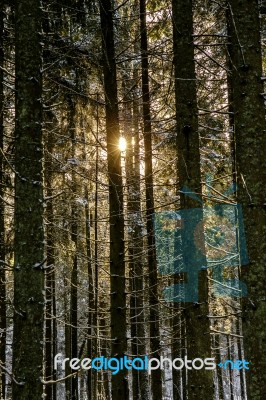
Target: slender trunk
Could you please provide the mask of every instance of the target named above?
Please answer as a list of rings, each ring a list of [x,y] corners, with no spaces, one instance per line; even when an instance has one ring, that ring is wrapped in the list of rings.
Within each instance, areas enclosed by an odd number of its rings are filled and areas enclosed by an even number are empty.
[[[17,381],[13,381],[12,392],[13,397],[19,400],[32,398],[37,399],[42,398],[43,388],[41,381],[43,375],[44,303],[44,280],[43,267],[45,263],[43,218],[44,214],[43,201],[43,180],[42,161],[43,157],[42,142],[42,79],[41,72],[42,66],[41,57],[42,53],[40,41],[41,23],[41,5],[39,0],[22,0],[16,1],[15,10],[15,37],[16,57],[15,61],[16,77],[16,97],[15,101],[16,113],[15,140],[15,215],[14,224],[15,228],[14,251],[14,323],[13,346],[13,375]]]
[[[218,399],[223,398],[223,376],[222,371],[219,367],[219,369],[216,369],[215,373],[216,379],[215,384],[217,397]],[[212,355],[218,360],[223,360],[223,356],[222,351],[223,351],[220,345],[220,334],[214,334],[213,337],[213,353]],[[214,328],[216,327],[214,324]]]
[[[103,296],[99,301],[99,310],[98,315],[99,325],[98,330],[99,328],[99,335],[100,337],[98,346],[99,352],[101,355],[107,358],[108,356],[107,350],[108,348],[108,327],[106,321],[106,304]],[[98,379],[97,384],[98,390],[97,395],[99,398],[108,399],[110,398],[109,387],[108,371],[103,370],[99,372],[100,376],[100,379]]]
[[[233,180],[233,184],[237,183],[236,182],[236,167],[235,160],[236,162],[235,153],[235,134],[234,130],[233,95],[233,77],[231,71],[233,67],[232,64],[232,60],[231,56],[232,52],[232,46],[229,39],[227,46],[227,50],[226,57],[228,69],[227,78],[227,85],[228,101],[229,123],[229,130],[231,134],[231,150],[232,164]],[[231,36],[231,27],[229,22],[230,12],[228,7],[226,10],[227,36],[230,38]]]
[[[64,328],[65,340],[65,357],[68,358],[72,358],[71,353],[71,333],[70,318],[68,306],[68,303],[67,294],[65,290],[64,295],[64,304],[65,324]],[[72,400],[71,395],[71,380],[69,377],[65,382],[65,394],[66,400]],[[66,363],[65,368],[65,376],[69,376],[72,372],[71,367],[70,369],[69,363]],[[64,276],[64,287],[67,288],[68,286],[67,280]]]
[[[57,352],[57,323],[56,314],[57,316],[56,307],[56,300],[55,279],[55,271],[54,266],[52,273],[52,284],[51,288],[52,292],[52,313],[53,317],[52,322],[52,330],[53,334],[52,341],[52,350],[53,360]],[[56,384],[53,388],[53,395],[52,400],[57,400],[57,388]],[[56,371],[57,370],[53,369],[53,380],[56,381],[57,377]]]
[[[92,360],[93,347],[93,343],[92,339],[93,335],[93,329],[94,301],[94,296],[93,273],[92,263],[91,240],[91,216],[90,212],[88,192],[87,187],[85,190],[85,198],[87,202],[85,209],[86,229],[86,248],[87,264],[88,286],[88,328],[87,351],[87,356]],[[92,370],[88,370],[87,378],[88,400],[92,399]]]
[[[229,0],[228,5],[228,15],[231,37],[232,84],[235,134],[237,187],[237,201],[242,204],[249,260],[249,265],[241,269],[241,278],[248,287],[248,295],[243,300],[243,327],[245,358],[250,364],[251,374],[248,370],[246,374],[248,396],[254,400],[263,398],[266,392],[266,385],[264,377],[266,373],[265,350],[266,336],[265,317],[265,289],[264,285],[265,279],[266,247],[265,236],[266,216],[265,212],[266,182],[265,150],[266,146],[264,98],[263,100],[262,63],[258,4],[256,0],[240,2],[236,0]]]
[[[78,258],[77,254],[78,238],[78,217],[77,206],[75,202],[77,191],[77,181],[74,169],[74,165],[72,168],[72,194],[71,217],[71,239],[74,245],[73,258],[73,262],[71,274],[70,308],[71,337],[71,358],[78,358]],[[74,117],[75,115],[75,106],[70,99],[70,127],[71,131],[72,151],[72,158],[74,159],[76,155],[76,137]],[[78,400],[79,395],[78,390],[78,378],[75,374],[71,379],[71,400]]]
[[[242,322],[239,318],[237,321],[237,327],[236,325],[237,330],[236,332],[238,336],[238,341],[237,339],[238,345],[238,355],[239,353],[238,359],[242,360],[243,358],[244,360],[244,350],[242,332],[243,332],[242,327]],[[240,370],[240,395],[242,400],[247,400],[246,380],[246,372],[248,373],[249,371],[245,371],[245,369],[241,369],[243,370]]]
[[[55,319],[54,311],[55,295],[54,291],[55,271],[55,266],[54,243],[55,238],[54,233],[53,203],[51,199],[53,194],[52,185],[52,163],[49,155],[52,154],[53,148],[53,139],[49,131],[47,141],[47,154],[45,162],[45,176],[47,192],[46,193],[48,200],[46,209],[47,223],[46,239],[47,245],[47,264],[48,268],[45,275],[46,305],[45,315],[46,319],[45,324],[45,380],[51,380],[54,378],[53,359],[56,353],[54,353],[54,342],[56,342],[56,338],[54,330],[54,317]],[[56,391],[56,387],[52,385],[45,385],[45,394],[50,399],[54,398],[53,392]]]
[[[201,199],[201,178],[197,104],[196,81],[193,40],[193,17],[192,0],[172,0],[173,24],[173,34],[175,81],[176,119],[176,138],[178,162],[178,174],[179,178],[178,187],[180,191],[185,187],[197,194]],[[201,266],[206,266],[206,258],[201,249],[199,244],[204,241],[204,232],[201,224],[203,220],[203,213],[199,202],[181,193],[180,200],[181,209],[191,209],[191,213],[184,211],[184,227],[181,231],[182,247],[184,270],[187,274],[187,282],[185,286],[185,295],[183,299],[186,303],[184,314],[186,325],[187,356],[190,360],[198,357],[205,358],[211,356],[211,342],[208,315],[208,296],[207,273],[201,270]],[[206,398],[210,399],[214,396],[213,377],[212,372],[204,369],[198,370],[192,369],[187,371],[187,392],[188,398]],[[196,240],[191,240],[197,232]],[[176,393],[173,398],[179,398]]]
[[[233,76],[231,72],[233,68],[232,59],[231,55],[233,50],[231,41],[229,39],[227,46],[227,64],[228,68],[227,79],[228,101],[229,121],[229,129],[231,136],[231,152],[232,164],[233,182],[233,186],[236,187],[236,157],[235,140],[234,117],[234,100],[233,89],[234,85],[233,80]],[[239,371],[240,379],[240,395],[241,399],[246,400],[245,389],[245,372],[243,369]],[[231,32],[232,26],[230,23],[230,16],[231,12],[229,7],[227,7],[226,12],[227,35],[230,39],[233,32]],[[243,345],[243,340],[239,339],[236,339],[236,345],[238,348],[238,355],[230,359],[242,359]],[[236,327],[237,333],[240,337],[242,334],[241,328],[242,326],[241,318],[240,314],[236,319]],[[238,240],[237,227],[236,229],[237,247],[239,255],[241,254],[240,244]],[[236,278],[239,279],[239,265],[236,272]],[[240,225],[236,214],[236,227]],[[242,307],[239,299],[237,303],[238,308]],[[241,260],[239,256],[240,263]],[[233,384],[233,389],[235,386]],[[233,308],[233,301],[232,306]]]
[[[4,56],[4,43],[3,39],[4,29],[4,6],[2,2],[0,10],[0,152],[1,150],[0,157],[0,329],[1,333],[0,342],[0,358],[1,364],[5,366],[6,360],[5,352],[6,340],[6,287],[5,264],[5,222],[4,215],[5,217],[4,196],[4,185],[3,181],[4,173],[3,156],[2,154],[4,150],[4,88],[3,83],[4,75],[3,77]],[[0,399],[5,399],[5,378],[6,380],[5,372],[0,369],[1,374],[0,395]]]
[[[99,146],[98,142],[99,136],[99,102],[98,104],[99,97],[97,93],[96,126],[96,149],[95,172],[95,193],[94,210],[95,208],[94,217],[94,241],[95,239],[94,246],[94,302],[93,325],[94,336],[93,345],[93,350],[95,355],[97,356],[98,348],[98,303],[99,299],[98,276],[98,192],[99,158],[99,150],[98,146]],[[98,378],[98,374],[94,373],[93,396],[97,397]]]
[[[140,0],[140,27],[141,49],[142,81],[143,120],[144,128],[143,133],[144,137],[145,163],[145,178],[146,200],[147,239],[148,245],[149,284],[150,327],[150,351],[152,356],[159,359],[160,355],[160,339],[159,316],[158,289],[157,267],[154,232],[153,224],[154,206],[153,181],[152,152],[152,132],[150,106],[149,75],[148,46],[146,18],[146,0]],[[161,369],[153,370],[151,378],[151,386],[153,398],[162,399],[162,384]]]
[[[121,154],[118,146],[119,140],[119,123],[116,70],[112,4],[110,0],[102,0],[100,3],[100,9],[102,36],[103,60],[106,118],[107,146],[107,155],[109,186],[109,193],[110,241],[110,263],[111,285],[111,324],[112,356],[119,358],[123,357],[127,349],[126,332],[126,309],[125,286],[125,262],[124,255],[125,251],[124,240],[123,192],[121,169]],[[127,375],[125,369],[112,376],[112,400],[128,399],[128,390]]]
[[[147,351],[145,341],[145,313],[144,309],[143,260],[143,248],[144,244],[142,232],[141,202],[140,173],[139,134],[139,126],[138,122],[139,116],[138,100],[134,91],[133,106],[133,110],[130,98],[126,98],[125,107],[125,114],[124,118],[126,122],[124,129],[127,141],[126,160],[126,172],[128,195],[127,207],[129,224],[129,242],[128,249],[129,255],[130,287],[130,310],[131,332],[131,352],[134,357],[143,357]],[[149,394],[148,376],[144,371],[132,370],[132,394],[133,400],[148,400]],[[137,70],[133,70],[134,78],[134,82],[137,83]],[[134,135],[130,134],[133,130]]]
[[[77,313],[77,297],[78,271],[77,254],[74,254],[73,261],[72,271],[71,276],[71,291],[70,312],[71,334],[71,358],[78,358],[78,333],[77,326],[78,322]],[[78,378],[75,374],[71,379],[71,394],[72,392],[71,399],[74,400],[78,400]]]

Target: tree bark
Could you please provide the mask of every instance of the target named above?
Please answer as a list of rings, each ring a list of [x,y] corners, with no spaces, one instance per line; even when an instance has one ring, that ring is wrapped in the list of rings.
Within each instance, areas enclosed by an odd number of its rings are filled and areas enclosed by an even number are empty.
[[[71,341],[71,358],[78,358],[78,212],[76,202],[75,202],[77,194],[77,178],[73,165],[72,170],[72,183],[71,187],[72,193],[71,218],[71,240],[74,245],[73,256],[73,261],[71,275],[70,307]],[[71,132],[71,138],[72,152],[71,157],[75,160],[76,152],[76,143],[77,141],[75,127],[75,117],[76,109],[74,101],[69,99],[70,112],[69,119],[70,119],[69,128]],[[71,379],[71,400],[78,400],[79,396],[78,387],[78,378],[75,374]]]
[[[127,141],[126,152],[126,176],[128,196],[127,207],[129,232],[128,236],[128,259],[130,279],[130,311],[131,343],[131,352],[133,357],[143,357],[147,352],[145,340],[145,319],[143,265],[144,260],[143,257],[144,244],[142,232],[141,198],[140,175],[139,122],[139,109],[136,89],[133,93],[133,101],[130,101],[132,97],[126,95],[128,88],[124,87],[125,96],[124,125],[124,133]],[[133,400],[149,400],[149,391],[148,376],[146,371],[132,370],[132,396]],[[133,69],[133,83],[130,79],[131,86],[137,85],[137,69]]]
[[[54,227],[54,208],[52,199],[53,193],[52,183],[53,179],[52,162],[51,156],[54,148],[54,143],[53,132],[49,131],[47,139],[46,148],[47,150],[45,160],[45,177],[46,195],[48,199],[46,209],[47,226],[46,230],[47,256],[47,264],[48,268],[45,275],[46,304],[45,311],[45,376],[46,381],[51,380],[56,378],[55,371],[53,367],[53,360],[56,353],[56,340],[57,342],[56,327],[55,300],[55,263],[54,244],[55,240]],[[56,385],[45,385],[45,394],[50,399],[56,399]]]
[[[121,170],[121,154],[118,146],[119,142],[119,123],[116,70],[113,17],[112,5],[110,0],[102,0],[100,3],[100,10],[102,37],[103,59],[103,66],[105,97],[107,148],[108,177],[109,181],[109,208],[110,230],[110,263],[111,285],[111,322],[112,356],[118,358],[123,357],[127,349],[126,332],[126,309],[125,286],[125,262],[124,255],[125,251],[124,240],[123,190]],[[112,376],[112,400],[128,399],[128,386],[125,369]]]
[[[245,358],[250,364],[250,370],[246,373],[248,397],[254,400],[263,398],[266,392],[266,385],[264,377],[266,373],[265,350],[266,337],[265,314],[266,310],[265,303],[265,281],[266,247],[265,236],[266,216],[265,212],[266,180],[265,147],[266,148],[265,112],[263,95],[264,91],[262,79],[262,60],[260,38],[260,29],[258,4],[256,0],[248,1],[229,0],[228,5],[229,25],[231,34],[232,90],[232,96],[234,115],[237,183],[237,200],[242,206],[248,251],[249,265],[241,268],[241,279],[247,284],[248,294],[243,300],[243,307],[242,311]]]
[[[15,100],[16,114],[15,137],[15,217],[14,222],[15,228],[14,251],[14,324],[13,347],[13,375],[17,382],[13,381],[12,392],[13,397],[19,400],[38,399],[42,398],[43,388],[41,380],[43,374],[44,306],[44,279],[43,268],[45,264],[43,218],[44,214],[43,201],[43,173],[42,162],[43,158],[42,141],[42,79],[41,72],[42,64],[41,57],[42,53],[40,41],[41,23],[41,5],[39,0],[18,0],[15,5],[15,42],[16,56],[15,60],[16,80],[16,96]]]
[[[159,317],[158,287],[157,266],[155,240],[153,223],[154,209],[153,177],[152,156],[152,132],[150,106],[149,73],[148,48],[148,44],[146,20],[146,0],[140,0],[140,35],[141,47],[142,87],[143,121],[144,126],[143,131],[144,142],[145,178],[146,210],[146,219],[148,252],[147,257],[149,272],[149,307],[150,319],[149,323],[150,329],[150,352],[154,358],[160,358],[160,336]],[[153,399],[162,399],[162,384],[161,369],[153,370],[151,377],[151,388]]]
[[[86,226],[85,230],[86,234],[86,250],[87,264],[88,286],[88,325],[87,352],[86,356],[92,359],[93,346],[93,342],[92,338],[93,334],[93,326],[94,304],[94,296],[93,273],[92,261],[91,240],[91,216],[89,204],[89,199],[87,187],[85,189],[85,198],[87,201],[85,208],[85,218]],[[92,372],[90,368],[87,374],[87,383],[88,399],[90,400],[92,397]]]
[[[99,280],[98,259],[98,201],[98,192],[99,184],[98,186],[99,172],[99,150],[98,146],[99,134],[99,96],[97,92],[96,119],[96,139],[95,172],[95,188],[94,211],[94,272],[94,302],[93,325],[94,338],[93,341],[93,350],[96,355],[98,351],[98,333],[99,331],[98,326],[99,312],[98,308],[99,296],[99,289],[98,284]],[[98,374],[94,372],[93,376],[94,380],[93,385],[93,393],[92,397],[97,396],[98,384]]]
[[[172,5],[174,66],[176,111],[176,142],[178,162],[178,189],[189,188],[190,192],[196,193],[200,201],[202,192],[201,185],[200,152],[199,147],[198,118],[195,65],[194,60],[193,31],[193,17],[192,0],[172,0]],[[195,233],[194,228],[204,220],[200,202],[182,193],[180,197],[181,209],[191,209],[191,218],[184,222],[184,228],[181,232],[183,261],[185,270],[187,274],[186,293],[189,297],[185,301],[184,315],[186,327],[187,356],[189,360],[199,357],[204,359],[211,356],[211,342],[208,315],[208,294],[207,273],[194,267],[207,266],[206,258],[192,238]],[[187,371],[187,382],[186,389],[188,398],[206,398],[210,399],[214,396],[213,377],[212,372],[204,369],[198,370],[193,369]],[[203,228],[198,233],[200,242],[204,240],[204,233]],[[173,353],[173,358],[178,357],[178,348]],[[177,394],[174,386],[174,399],[179,399]],[[195,212],[193,209],[198,209],[195,221],[193,221]],[[177,319],[174,325],[179,324]]]
[[[6,359],[6,287],[5,258],[6,254],[5,247],[5,218],[4,195],[4,167],[3,163],[4,141],[4,111],[5,105],[3,80],[4,76],[3,72],[4,62],[4,14],[5,10],[3,2],[0,7],[0,147],[1,151],[0,156],[0,328],[1,332],[0,341],[0,358],[1,362],[5,367]],[[0,394],[0,398],[5,399],[5,381],[6,377],[4,371],[0,369],[1,375]]]

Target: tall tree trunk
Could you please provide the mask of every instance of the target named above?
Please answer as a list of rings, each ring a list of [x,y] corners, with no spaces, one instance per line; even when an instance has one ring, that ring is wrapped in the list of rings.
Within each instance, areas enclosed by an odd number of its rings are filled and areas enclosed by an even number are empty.
[[[54,343],[57,339],[56,334],[56,323],[54,311],[55,311],[55,294],[54,290],[55,286],[55,264],[54,243],[55,239],[54,230],[54,217],[53,202],[52,198],[53,194],[52,182],[53,176],[51,155],[53,151],[54,145],[53,132],[49,131],[47,139],[47,150],[45,160],[45,174],[46,194],[48,199],[46,208],[47,226],[46,232],[47,252],[47,264],[48,268],[45,275],[46,305],[45,313],[46,318],[45,325],[45,380],[51,380],[56,377],[54,375],[53,361],[55,354],[56,356]],[[50,385],[45,385],[45,394],[50,399],[55,399],[56,395],[56,386]]]
[[[43,157],[42,142],[42,78],[41,74],[42,64],[41,57],[42,53],[40,40],[41,24],[41,2],[37,0],[18,0],[15,6],[15,37],[16,57],[15,61],[16,77],[16,97],[15,102],[16,110],[15,143],[15,217],[14,224],[15,228],[14,251],[14,323],[13,346],[13,375],[17,382],[13,381],[12,392],[13,397],[19,400],[32,398],[37,400],[42,397],[43,390],[41,379],[43,374],[44,306],[44,280],[43,267],[45,263],[43,218],[44,214],[43,201],[43,174],[42,161]]]
[[[136,89],[133,94],[133,105],[129,96],[125,98],[124,132],[127,141],[126,152],[126,175],[128,195],[127,208],[128,215],[129,235],[128,253],[130,277],[130,311],[131,343],[131,352],[134,357],[143,357],[147,352],[145,340],[145,321],[143,265],[143,254],[144,244],[142,232],[141,197],[140,177],[139,130],[139,108]],[[147,372],[145,371],[132,370],[132,396],[133,400],[149,400],[149,388]],[[133,85],[137,85],[138,76],[136,67],[133,71],[133,81],[129,81]],[[125,88],[125,94],[129,88]],[[132,130],[134,133],[132,137]]]
[[[93,333],[93,329],[94,301],[94,297],[93,274],[92,262],[91,239],[91,217],[89,203],[88,189],[86,187],[85,192],[85,199],[88,201],[85,207],[86,229],[86,250],[87,264],[88,286],[88,326],[87,353],[87,357],[92,359],[93,347],[93,339],[92,341]],[[87,378],[88,400],[92,399],[92,372],[90,368],[87,374]]]
[[[73,256],[73,261],[71,275],[70,307],[71,341],[71,358],[78,358],[78,254],[78,248],[78,215],[76,202],[77,188],[77,181],[74,164],[72,167],[72,193],[71,216],[71,240],[74,245]],[[69,102],[70,104],[70,124],[72,148],[72,159],[74,160],[76,156],[76,143],[77,141],[75,129],[75,114],[76,110],[75,105],[70,98]],[[78,376],[74,375],[71,379],[71,400],[78,400]]]
[[[231,136],[231,155],[232,163],[233,183],[233,187],[236,187],[236,165],[235,140],[234,117],[234,108],[233,85],[234,87],[233,79],[233,75],[231,72],[234,67],[232,63],[232,59],[231,55],[233,50],[231,41],[229,38],[227,46],[227,52],[226,56],[228,72],[227,73],[227,84],[228,100],[229,122],[229,129]],[[243,339],[241,338],[242,332],[242,327],[241,314],[238,314],[238,317],[236,317],[236,327],[237,333],[239,337],[236,341],[238,348],[238,354],[237,358],[240,359],[242,358],[243,348]],[[245,380],[245,370],[243,369],[239,371],[240,379],[240,394],[241,398],[246,399]],[[230,39],[232,35],[231,28],[233,28],[232,24],[230,23],[231,17],[230,18],[231,12],[230,7],[227,7],[226,12],[227,35]],[[236,302],[231,301],[232,310],[234,310],[234,304],[236,304],[235,311],[241,307],[241,300],[239,299],[235,301]],[[239,272],[239,266],[236,275],[237,279],[240,279]],[[237,243],[238,251],[240,255],[240,243]],[[236,227],[239,223],[236,215]],[[237,228],[236,230],[236,236],[237,234]]]
[[[144,293],[144,285],[143,262],[141,255],[143,252],[143,248],[144,244],[141,229],[142,225],[141,208],[140,164],[140,144],[139,127],[138,123],[139,119],[139,108],[136,90],[134,91],[133,108],[133,118],[134,138],[133,155],[134,159],[133,168],[134,169],[133,176],[134,205],[134,209],[138,216],[138,218],[135,224],[134,240],[135,242],[133,254],[134,259],[135,291],[136,289],[135,297],[136,301],[135,305],[136,319],[136,338],[138,341],[136,354],[139,355],[139,354],[143,355],[147,353],[146,333],[145,329],[146,325],[146,319]],[[149,399],[149,383],[147,374],[144,371],[138,372],[139,398],[144,400]],[[134,70],[134,81],[137,82],[137,70]]]
[[[71,358],[71,330],[70,319],[70,315],[68,307],[68,303],[67,294],[65,290],[64,292],[63,298],[64,306],[65,324],[64,324],[65,346],[65,354],[66,358]],[[65,380],[65,394],[66,400],[72,400],[71,397],[71,378],[69,378]],[[66,363],[65,368],[65,377],[71,375],[72,371],[69,365],[69,363]],[[64,287],[67,288],[68,286],[68,282],[65,276],[64,277]]]
[[[246,372],[248,397],[254,400],[264,398],[266,391],[266,385],[264,377],[266,373],[266,364],[264,355],[266,350],[265,301],[265,283],[266,245],[265,236],[266,216],[265,211],[266,177],[265,151],[266,145],[265,114],[263,94],[262,71],[262,61],[260,39],[260,30],[258,4],[257,0],[247,1],[229,0],[228,5],[229,24],[231,36],[232,86],[232,95],[234,114],[237,182],[237,201],[242,204],[249,259],[249,265],[241,269],[241,279],[246,283],[248,290],[248,296],[243,299],[243,327],[245,358],[250,364],[250,371]]]
[[[148,246],[149,283],[150,329],[150,349],[152,356],[159,359],[160,355],[160,338],[159,315],[158,288],[157,267],[155,241],[153,224],[154,206],[153,179],[152,154],[152,132],[150,106],[149,75],[148,46],[146,18],[146,0],[140,0],[140,28],[141,50],[142,82],[143,119],[144,130],[143,131],[144,138],[145,162],[145,177],[146,199],[147,238]],[[162,384],[161,369],[153,370],[151,378],[151,386],[153,398],[162,399]]]
[[[85,226],[86,248],[87,265],[88,293],[88,311],[87,352],[86,356],[92,359],[95,353],[93,345],[94,347],[95,326],[94,328],[96,310],[95,305],[95,278],[94,274],[95,270],[95,266],[93,266],[92,236],[91,233],[93,225],[93,216],[89,199],[88,180],[85,184],[85,192],[84,194],[86,202],[85,209]],[[94,399],[93,391],[93,376],[92,371],[90,368],[87,373],[87,386],[88,400]],[[88,163],[89,159],[86,155],[88,150],[86,144],[86,137],[85,133],[83,138],[84,144],[83,157]],[[96,164],[98,164],[97,155],[96,157]],[[95,178],[97,181],[97,173]],[[98,134],[98,128],[97,131]],[[96,238],[95,241],[96,244]]]
[[[1,364],[5,365],[6,359],[5,353],[6,341],[6,291],[5,260],[5,222],[4,215],[5,217],[4,196],[4,184],[3,180],[4,176],[3,153],[4,149],[4,90],[3,82],[4,76],[3,72],[4,62],[4,39],[3,41],[4,33],[4,5],[2,1],[0,12],[0,153],[0,223],[0,328],[1,332],[0,339],[0,358]],[[5,400],[5,378],[6,380],[5,372],[0,368],[1,375],[0,392],[0,398]]]
[[[192,0],[172,0],[174,66],[175,72],[176,125],[176,139],[178,163],[178,174],[179,178],[178,187],[181,191],[185,186],[192,192],[196,193],[201,199],[201,179],[198,122],[195,64],[194,63],[193,30],[193,19]],[[184,316],[186,325],[187,356],[190,360],[197,357],[205,358],[211,356],[211,342],[208,315],[208,294],[207,275],[206,271],[199,271],[199,266],[206,266],[206,258],[193,239],[195,226],[203,220],[203,215],[199,202],[181,193],[180,200],[181,209],[193,209],[198,208],[197,212],[191,211],[187,219],[181,232],[184,269],[187,273],[187,282],[185,286],[186,303]],[[206,398],[210,399],[214,396],[213,379],[212,372],[204,369],[198,370],[193,369],[187,371],[187,398]],[[200,241],[204,240],[204,233],[202,228],[198,233]],[[174,391],[174,398],[178,399],[178,394]],[[178,348],[173,356],[178,356]]]
[[[113,16],[112,5],[110,0],[102,0],[100,3],[100,9],[102,36],[103,60],[106,118],[107,146],[108,177],[109,181],[109,203],[110,231],[110,263],[111,285],[111,324],[112,356],[118,358],[123,357],[127,349],[126,332],[126,305],[125,290],[124,227],[123,204],[123,191],[121,169],[121,154],[118,146],[119,142],[119,123],[117,89],[116,69],[114,39]],[[127,375],[125,369],[112,376],[112,400],[128,399],[128,390]]]
[[[99,96],[97,92],[96,119],[96,149],[95,172],[95,192],[94,211],[95,209],[94,218],[94,271],[94,302],[93,325],[93,334],[94,332],[93,348],[94,354],[98,355],[97,354],[98,350],[98,317],[99,319],[98,310],[99,293],[98,280],[98,198],[99,160],[99,150],[98,146],[99,134]],[[93,396],[96,397],[98,388],[98,375],[96,372],[93,377],[94,377],[93,390]]]
[[[53,317],[52,324],[52,330],[53,334],[52,341],[52,351],[53,359],[57,353],[57,348],[58,350],[57,343],[57,323],[56,314],[57,316],[56,307],[56,294],[55,283],[56,285],[55,278],[56,280],[55,272],[55,268],[54,266],[52,273],[52,279],[51,277],[52,283],[51,289],[52,291],[52,313]],[[54,385],[53,390],[53,395],[52,400],[57,400],[57,387],[58,386]],[[57,370],[53,369],[53,380],[55,381],[57,376],[55,371]]]

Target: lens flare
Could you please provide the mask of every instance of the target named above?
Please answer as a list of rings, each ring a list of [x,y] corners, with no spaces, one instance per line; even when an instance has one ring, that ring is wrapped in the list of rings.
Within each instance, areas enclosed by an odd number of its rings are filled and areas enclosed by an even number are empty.
[[[124,152],[126,149],[126,139],[124,137],[120,137],[119,140],[119,148],[121,152]]]

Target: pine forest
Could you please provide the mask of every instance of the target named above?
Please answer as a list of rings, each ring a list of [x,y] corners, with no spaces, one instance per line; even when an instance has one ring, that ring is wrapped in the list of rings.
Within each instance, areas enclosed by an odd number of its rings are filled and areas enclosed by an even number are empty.
[[[266,400],[266,152],[265,93],[266,69],[266,0],[2,0],[0,4],[0,400]]]

